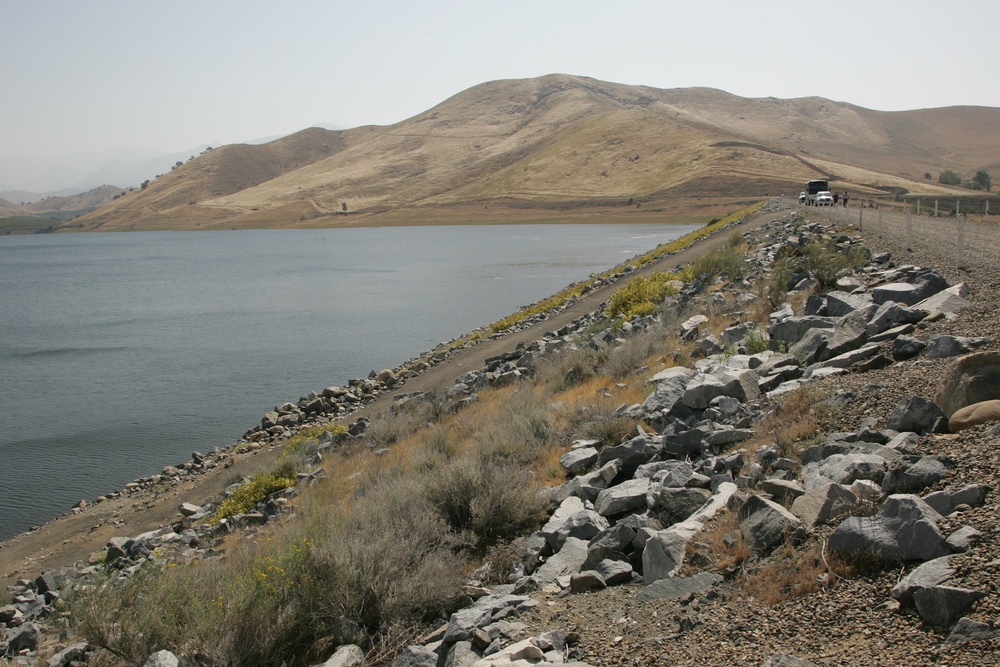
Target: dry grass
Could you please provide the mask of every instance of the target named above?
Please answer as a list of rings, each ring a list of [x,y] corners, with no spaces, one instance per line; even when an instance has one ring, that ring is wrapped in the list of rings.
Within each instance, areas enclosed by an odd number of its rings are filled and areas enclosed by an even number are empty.
[[[619,444],[625,437],[635,435],[638,424],[634,419],[614,415],[615,411],[623,404],[629,405],[644,401],[649,390],[640,379],[634,378],[630,383],[611,383],[607,377],[598,377],[552,396],[552,404],[557,407],[554,414],[555,422],[568,438],[597,439],[600,447]]]
[[[753,554],[752,550],[743,538],[738,515],[734,512],[726,511],[716,516],[699,536],[695,542],[689,543],[688,548],[695,550],[707,559],[713,569],[724,572],[734,572],[744,564]]]
[[[782,457],[795,458],[803,442],[814,438],[819,432],[822,406],[821,401],[822,395],[818,389],[807,386],[784,395],[781,401],[776,404],[773,413],[756,426],[756,435],[742,444],[750,455],[765,445],[776,444]]]
[[[820,545],[814,544],[802,549],[797,549],[786,543],[775,551],[765,563],[749,574],[743,582],[742,592],[745,596],[768,606],[776,605],[788,600],[815,592],[830,583],[829,571],[824,560]]]

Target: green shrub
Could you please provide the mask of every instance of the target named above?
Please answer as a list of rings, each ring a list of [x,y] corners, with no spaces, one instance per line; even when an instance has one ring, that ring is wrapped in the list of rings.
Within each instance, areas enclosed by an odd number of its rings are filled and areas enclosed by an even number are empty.
[[[842,271],[850,267],[852,259],[840,252],[832,242],[811,241],[803,249],[803,267],[817,283],[817,291],[821,293],[829,291],[836,287],[836,283]]]
[[[723,248],[703,256],[693,262],[687,267],[686,272],[689,279],[694,279],[699,277],[710,278],[717,276],[724,276],[733,281],[741,280],[747,275],[749,268],[744,252],[740,246],[728,244]]]
[[[663,325],[657,325],[637,335],[632,336],[603,355],[599,371],[607,374],[616,379],[621,379],[633,375],[646,365],[650,357],[661,352],[670,346],[672,334]]]
[[[595,376],[600,362],[600,355],[594,350],[586,348],[571,348],[562,350],[540,362],[537,369],[537,379],[553,392],[560,392],[577,385]]]
[[[321,634],[313,608],[315,597],[307,569],[308,540],[290,537],[286,540],[269,541],[232,553],[227,561],[216,560],[194,565],[160,567],[150,564],[132,577],[120,579],[110,574],[83,594],[68,601],[80,634],[96,647],[102,648],[129,664],[143,664],[151,653],[166,648],[196,664],[224,665],[278,665],[311,644]]]
[[[215,516],[216,520],[225,519],[235,515],[252,511],[259,503],[263,502],[272,494],[283,489],[296,486],[297,482],[294,473],[288,476],[288,468],[273,472],[259,473],[234,491],[221,503]]]
[[[530,467],[539,462],[555,442],[557,431],[550,418],[547,404],[543,398],[530,389],[526,388],[512,394],[481,427],[473,438],[477,449],[476,454],[480,461],[489,465],[509,464]]]
[[[463,580],[467,563],[458,548],[459,543],[416,481],[396,480],[367,488],[363,497],[346,511],[327,509],[322,520],[325,538],[311,550],[310,573],[319,596],[318,609],[321,616],[330,619],[346,616],[373,633],[394,625],[426,622],[446,616]]]
[[[763,283],[761,295],[771,309],[776,310],[783,304],[788,293],[788,285],[794,272],[793,261],[790,257],[782,257],[775,261],[771,273]]]
[[[767,330],[760,327],[755,327],[747,332],[746,338],[747,340],[747,348],[750,354],[758,354],[769,349],[770,342],[770,338]]]
[[[622,315],[627,319],[642,317],[656,313],[667,296],[677,293],[677,289],[670,283],[677,279],[672,273],[658,272],[643,276],[638,276],[634,278],[624,287],[618,290],[612,295],[607,308],[607,314],[613,317]]]

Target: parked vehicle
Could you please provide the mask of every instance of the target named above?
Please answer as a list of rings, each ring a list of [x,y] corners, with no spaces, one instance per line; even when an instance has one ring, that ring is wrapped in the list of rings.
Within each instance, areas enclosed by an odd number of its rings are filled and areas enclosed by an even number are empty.
[[[834,199],[832,193],[828,191],[824,191],[817,193],[815,199],[815,206],[834,206]]]
[[[804,192],[806,191],[800,192],[798,199],[800,204],[804,204],[806,201],[806,192]]]
[[[825,180],[814,180],[806,183],[806,196],[805,205],[817,205],[816,198],[820,192],[830,193],[829,183]]]

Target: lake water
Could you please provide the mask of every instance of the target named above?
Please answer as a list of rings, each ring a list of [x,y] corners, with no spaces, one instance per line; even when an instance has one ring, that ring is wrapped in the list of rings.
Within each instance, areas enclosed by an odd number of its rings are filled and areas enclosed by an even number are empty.
[[[65,512],[73,505],[190,458],[191,452],[231,444],[275,405],[413,358],[438,344],[495,321],[570,284],[694,230],[694,225],[621,225],[460,226],[356,229],[0,236],[0,541]]]

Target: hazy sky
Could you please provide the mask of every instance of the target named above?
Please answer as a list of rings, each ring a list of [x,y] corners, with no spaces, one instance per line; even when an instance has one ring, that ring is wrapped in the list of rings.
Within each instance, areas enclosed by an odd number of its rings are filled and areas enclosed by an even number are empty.
[[[531,77],[558,72],[660,88],[708,86],[746,97],[820,96],[883,110],[965,105],[1000,106],[999,2],[995,0],[877,0],[826,2],[763,0],[585,0],[480,2],[475,0],[170,0],[166,2],[94,0],[0,0],[0,156],[51,156],[121,147],[146,147],[166,152],[183,151],[206,142],[214,146],[292,132],[324,122],[345,127],[394,123],[414,115],[475,84],[498,79]]]

